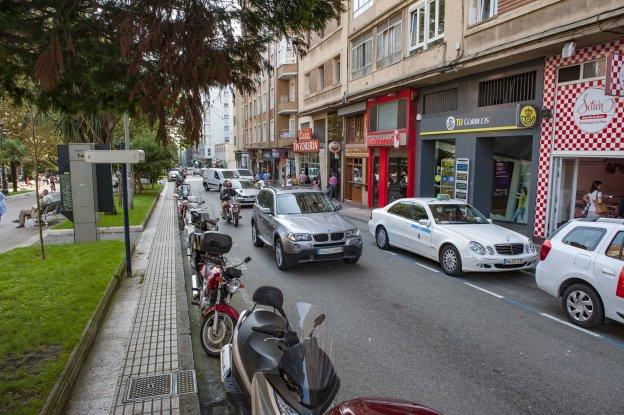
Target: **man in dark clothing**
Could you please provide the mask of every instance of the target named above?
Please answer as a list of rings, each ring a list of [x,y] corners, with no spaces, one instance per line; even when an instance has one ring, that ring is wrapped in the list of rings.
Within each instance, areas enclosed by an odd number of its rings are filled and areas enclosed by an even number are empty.
[[[230,200],[237,195],[237,194],[236,190],[232,188],[232,184],[231,181],[227,180],[225,181],[224,182],[223,187],[220,195],[220,199],[222,202],[221,209],[221,213],[223,214],[228,205]]]

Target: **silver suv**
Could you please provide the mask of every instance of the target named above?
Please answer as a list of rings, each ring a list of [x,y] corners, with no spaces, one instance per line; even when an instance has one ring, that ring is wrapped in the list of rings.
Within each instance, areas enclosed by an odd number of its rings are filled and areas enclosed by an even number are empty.
[[[326,194],[315,188],[299,187],[265,187],[259,192],[252,216],[252,239],[254,246],[261,247],[265,244],[274,248],[276,264],[280,270],[285,270],[298,263],[341,259],[347,263],[356,263],[362,254],[362,242],[359,230],[355,224],[338,213],[342,206],[335,206]]]

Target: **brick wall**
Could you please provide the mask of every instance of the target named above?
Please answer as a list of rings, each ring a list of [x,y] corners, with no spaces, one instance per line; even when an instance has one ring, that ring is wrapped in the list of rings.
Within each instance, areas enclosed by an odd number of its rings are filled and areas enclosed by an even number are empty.
[[[498,0],[498,14],[502,14],[508,12],[535,1],[536,0]]]

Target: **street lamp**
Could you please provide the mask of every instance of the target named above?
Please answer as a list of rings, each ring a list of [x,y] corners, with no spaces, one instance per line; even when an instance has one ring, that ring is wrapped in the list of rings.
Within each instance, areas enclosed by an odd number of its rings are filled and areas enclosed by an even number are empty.
[[[8,185],[6,177],[5,167],[4,160],[0,163],[0,169],[1,191],[6,195],[8,195]],[[0,123],[0,149],[4,148],[4,141],[3,126],[1,122]]]

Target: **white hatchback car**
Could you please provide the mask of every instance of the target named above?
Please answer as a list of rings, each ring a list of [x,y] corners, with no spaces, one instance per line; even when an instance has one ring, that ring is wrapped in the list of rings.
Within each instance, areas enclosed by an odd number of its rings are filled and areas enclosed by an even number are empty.
[[[561,298],[564,311],[571,322],[579,326],[587,328],[595,327],[603,322],[605,317],[624,324],[624,220],[602,219],[589,220],[585,219],[571,221],[560,228],[550,239],[545,241],[540,251],[540,261],[536,270],[536,282],[541,289],[554,296]]]
[[[445,273],[456,276],[466,272],[493,272],[525,269],[534,267],[538,261],[535,247],[527,237],[494,224],[471,206],[459,200],[441,200],[430,198],[410,198],[397,200],[383,208],[374,209],[368,225],[370,233],[374,235],[379,248],[387,249],[391,246],[399,247],[439,262]]]

